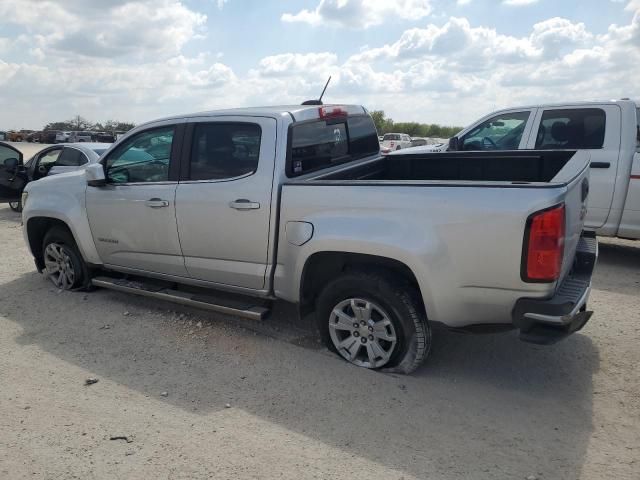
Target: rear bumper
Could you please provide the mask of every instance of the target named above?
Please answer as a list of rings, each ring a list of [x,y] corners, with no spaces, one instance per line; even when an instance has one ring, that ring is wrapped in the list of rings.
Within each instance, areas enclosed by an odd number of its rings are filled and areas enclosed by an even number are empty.
[[[527,342],[539,344],[552,344],[581,329],[589,320],[593,313],[587,310],[587,303],[591,289],[591,278],[598,254],[598,246],[596,237],[591,233],[583,233],[578,245],[573,268],[558,288],[553,297],[546,299],[521,298],[516,303],[512,313],[513,325],[520,330],[520,339]]]

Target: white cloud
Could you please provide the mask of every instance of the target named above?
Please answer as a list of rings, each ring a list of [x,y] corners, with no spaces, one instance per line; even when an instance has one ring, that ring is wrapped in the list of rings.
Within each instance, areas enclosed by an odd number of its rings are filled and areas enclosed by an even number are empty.
[[[530,5],[538,2],[540,0],[503,0],[503,4],[505,5],[512,6],[519,6]]]
[[[186,43],[192,39],[206,20],[206,16],[191,10],[177,0],[114,0],[106,4],[73,0],[63,2],[50,0],[3,0],[0,4],[0,18],[25,28],[27,32],[36,34],[28,42],[34,42],[42,52],[57,55],[77,55],[107,58],[129,55],[142,56],[170,56],[178,54]]]
[[[339,26],[350,28],[367,28],[381,24],[391,18],[397,18],[405,20],[418,20],[429,15],[431,11],[431,0],[320,0],[318,6],[313,10],[304,9],[295,14],[285,12],[281,17],[283,22],[303,22],[314,26],[323,25]]]
[[[80,0],[47,0],[42,8],[22,8],[11,18],[18,35],[0,39],[0,128],[37,128],[45,123],[78,114],[97,120],[114,118],[138,122],[176,113],[246,105],[296,103],[318,96],[329,74],[333,77],[325,97],[327,101],[361,103],[372,109],[384,109],[393,119],[454,124],[463,124],[499,107],[540,102],[633,96],[640,73],[640,0],[632,0],[623,4],[633,19],[611,27],[597,35],[581,23],[562,18],[548,18],[517,34],[505,34],[502,30],[479,25],[459,16],[432,23],[423,20],[418,28],[409,28],[385,44],[369,37],[366,45],[351,55],[318,49],[304,52],[276,51],[243,68],[234,69],[236,57],[221,52],[194,54],[191,41],[204,33],[204,15],[176,0],[114,0],[105,8]],[[0,18],[6,19],[7,4],[16,7],[18,0],[0,0]],[[71,27],[59,30],[59,22],[71,22]],[[374,16],[357,24],[364,28]],[[334,23],[327,17],[321,16],[321,23]]]

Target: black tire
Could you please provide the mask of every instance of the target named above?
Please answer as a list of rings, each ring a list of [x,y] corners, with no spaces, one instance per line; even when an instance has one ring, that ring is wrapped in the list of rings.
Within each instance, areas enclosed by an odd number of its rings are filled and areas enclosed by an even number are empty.
[[[339,353],[331,337],[329,324],[334,308],[342,302],[352,298],[364,299],[381,307],[389,317],[395,331],[397,340],[389,359],[384,365],[367,367],[395,373],[410,374],[427,358],[431,344],[431,330],[417,291],[403,279],[388,272],[372,271],[353,271],[345,273],[327,284],[317,298],[316,307],[316,321],[321,337],[330,350]],[[345,354],[340,355],[346,359]]]
[[[54,244],[65,254],[67,255],[73,268],[73,281],[59,284],[54,279],[54,275],[50,274],[46,266],[44,272],[56,287],[66,290],[72,290],[80,288],[87,288],[90,284],[89,270],[81,255],[74,239],[70,232],[64,228],[56,226],[48,230],[44,237],[42,249],[43,254],[46,258],[48,245]]]
[[[21,200],[19,200],[15,202],[9,202],[9,206],[12,211],[20,213],[21,211],[22,213],[22,205]]]

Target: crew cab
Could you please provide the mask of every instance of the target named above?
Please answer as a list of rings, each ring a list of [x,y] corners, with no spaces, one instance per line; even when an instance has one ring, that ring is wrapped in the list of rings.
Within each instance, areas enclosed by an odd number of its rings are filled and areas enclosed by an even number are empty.
[[[431,326],[438,323],[457,330],[518,330],[522,340],[550,344],[583,327],[593,313],[586,310],[597,249],[595,238],[583,235],[582,227],[589,187],[589,153],[570,151],[488,152],[389,157],[381,155],[375,125],[364,107],[340,105],[308,105],[225,110],[166,118],[140,125],[112,145],[99,161],[82,171],[47,177],[27,185],[23,195],[24,236],[38,268],[60,289],[105,287],[260,320],[266,317],[275,298],[298,304],[301,315],[314,313],[319,332],[329,348],[356,366],[405,373],[413,371],[427,356],[431,343]]]
[[[493,112],[467,127],[451,140],[446,151],[495,151],[523,149],[569,149],[589,152],[591,159],[590,191],[588,211],[585,223],[587,229],[595,231],[598,235],[640,239],[640,104],[630,100],[566,103],[513,108]],[[419,146],[404,153],[424,154],[428,149]]]

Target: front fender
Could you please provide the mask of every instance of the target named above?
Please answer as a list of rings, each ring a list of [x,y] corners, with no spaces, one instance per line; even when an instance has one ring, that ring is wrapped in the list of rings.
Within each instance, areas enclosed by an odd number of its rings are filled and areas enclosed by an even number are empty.
[[[83,171],[66,174],[62,174],[51,177],[47,177],[28,184],[26,190],[28,194],[27,201],[23,211],[24,236],[29,248],[28,231],[29,222],[36,218],[50,218],[64,222],[69,228],[84,259],[87,263],[98,264],[102,263],[95,246],[89,224],[85,206],[86,182]]]

